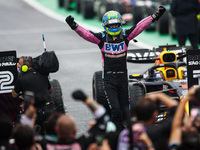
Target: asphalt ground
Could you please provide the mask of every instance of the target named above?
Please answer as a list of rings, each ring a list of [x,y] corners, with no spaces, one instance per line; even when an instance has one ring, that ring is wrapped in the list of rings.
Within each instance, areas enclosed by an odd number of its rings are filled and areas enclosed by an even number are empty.
[[[0,28],[0,51],[16,50],[17,54],[17,57],[24,56],[30,56],[35,57],[43,53],[44,49],[42,39],[42,35],[44,33],[47,51],[55,51],[60,63],[60,68],[58,72],[50,74],[50,79],[57,79],[61,84],[64,102],[68,111],[75,119],[79,135],[85,132],[88,126],[88,122],[93,119],[91,112],[85,107],[83,103],[75,101],[71,96],[72,92],[77,89],[83,90],[88,96],[92,98],[92,77],[95,71],[102,70],[100,49],[95,45],[87,42],[74,33],[64,21],[66,17],[71,14],[77,14],[74,12],[69,12],[57,7],[55,0],[17,0],[0,0],[0,21],[1,19]],[[129,74],[136,73],[141,73],[148,68],[149,65],[137,64],[128,64]],[[97,27],[90,24],[91,20],[83,21],[81,15],[74,16],[78,23],[89,29],[102,30],[101,26]],[[132,43],[129,48],[135,48],[135,49],[147,46],[148,44],[141,45],[141,43]],[[49,11],[50,6],[54,7],[55,11]],[[54,5],[47,5],[47,3],[54,3]],[[160,43],[162,45],[168,42]],[[61,13],[54,13],[58,11]],[[34,3],[39,2],[41,3]]]

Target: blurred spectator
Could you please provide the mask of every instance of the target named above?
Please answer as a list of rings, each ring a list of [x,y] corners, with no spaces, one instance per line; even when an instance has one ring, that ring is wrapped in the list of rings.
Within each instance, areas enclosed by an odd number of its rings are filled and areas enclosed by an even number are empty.
[[[24,102],[22,102],[22,109],[25,111],[19,116],[19,120],[15,125],[12,136],[14,138],[15,142],[15,146],[12,145],[12,149],[29,150],[27,149],[36,150],[42,150],[42,149],[41,145],[37,142],[36,141],[36,137],[39,133],[37,132],[35,124],[37,115],[37,110],[34,105],[36,100],[32,99],[33,97],[27,101],[26,97]],[[22,143],[25,142],[25,144]],[[23,129],[23,133],[22,131]],[[32,142],[32,146],[31,144]]]
[[[46,150],[46,144],[50,142],[57,142],[58,140],[57,135],[55,129],[56,124],[57,120],[63,113],[59,112],[58,112],[51,114],[47,119],[45,122],[45,133],[43,137],[40,136],[35,138],[38,138],[36,139],[39,144],[40,142],[40,146],[41,145],[43,150]]]
[[[200,118],[198,118],[200,114],[199,113],[200,108],[198,108],[198,112],[197,113],[193,119],[186,113],[185,112],[185,106],[187,102],[192,101],[199,101],[200,99],[200,97],[196,97],[195,94],[197,92],[197,88],[193,86],[193,87],[190,88],[187,94],[178,107],[173,120],[171,132],[169,140],[169,150],[199,150],[200,148],[200,138],[199,140],[200,135],[199,133],[198,126],[196,126],[194,120]],[[193,116],[193,112],[191,112],[191,116]]]
[[[56,126],[56,131],[59,143],[60,142],[66,142],[67,140],[70,141],[74,140],[76,137],[77,130],[76,127],[74,118],[70,115],[66,114],[64,114],[60,116],[57,121]]]
[[[144,125],[146,129],[146,132],[149,137],[153,143],[154,146],[156,150],[164,150],[168,148],[168,140],[170,135],[171,125],[178,103],[178,102],[172,99],[167,95],[163,93],[159,93],[155,92],[154,94],[153,92],[146,95],[146,96],[137,102],[135,109],[135,114],[138,120],[139,121],[143,121]],[[159,113],[158,106],[158,102],[160,102],[166,106],[168,112],[166,118],[160,121],[155,125],[156,121],[156,119]]]
[[[32,127],[33,129],[35,127],[35,123],[37,115],[37,111],[34,105],[30,105],[26,110],[24,113],[24,114],[21,115],[20,119],[20,123],[28,125]]]
[[[42,150],[41,146],[39,144],[35,143],[34,134],[34,132],[33,127],[32,129],[29,125],[19,124],[13,129],[13,137],[15,141],[15,145],[17,150]]]
[[[96,142],[96,136],[100,137],[102,136],[112,128],[112,130],[116,130],[116,128],[113,123],[109,121],[109,117],[106,113],[105,108],[100,105],[89,98],[81,91],[77,89],[72,95],[75,100],[79,100],[85,103],[85,104],[93,113],[96,119],[96,124],[95,124],[85,133],[78,138],[76,138],[76,135],[77,131],[75,122],[74,118],[70,115],[66,114],[62,114],[58,119],[56,123],[55,129],[57,134],[58,141],[56,142],[51,142],[47,143],[47,149],[67,149],[86,150],[88,146],[92,143]],[[107,129],[109,125],[110,129]]]
[[[45,136],[48,137],[47,135],[56,135],[56,133],[55,129],[56,123],[59,117],[63,114],[65,113],[57,112],[55,113],[54,113],[49,116],[45,122]]]
[[[199,1],[197,0],[172,0],[171,5],[170,11],[172,15],[175,19],[175,25],[176,33],[178,41],[179,46],[185,46],[186,39],[189,38],[189,40],[194,50],[198,50],[198,24],[197,13],[198,15],[200,10]]]
[[[9,144],[9,140],[11,136],[12,129],[13,127],[12,122],[9,117],[1,115],[0,118],[0,149],[3,150],[8,150],[10,149]]]
[[[37,110],[35,106],[35,104],[34,93],[30,91],[26,91],[24,97],[24,99],[21,105],[23,112],[20,114],[19,119],[19,123],[20,123],[24,124],[29,125],[33,128],[35,127],[35,125],[37,114]]]
[[[102,146],[99,147],[99,150],[117,150],[117,146],[119,134],[121,132],[116,131],[116,132],[111,131],[111,132],[106,133],[102,143]]]
[[[117,150],[118,137],[119,137],[120,132],[118,131],[115,132],[113,131],[106,133],[103,138],[98,141],[100,142],[97,142],[90,144],[88,148],[86,149],[89,150]]]
[[[118,150],[130,150],[128,149],[139,150],[155,150],[155,149],[151,140],[148,136],[145,130],[145,128],[143,124],[139,122],[135,122],[132,126],[131,129],[132,134],[130,134],[130,130],[128,129],[124,129],[120,134],[118,144]],[[132,140],[132,143],[130,143],[130,140]],[[130,137],[131,135],[132,137],[132,138]]]

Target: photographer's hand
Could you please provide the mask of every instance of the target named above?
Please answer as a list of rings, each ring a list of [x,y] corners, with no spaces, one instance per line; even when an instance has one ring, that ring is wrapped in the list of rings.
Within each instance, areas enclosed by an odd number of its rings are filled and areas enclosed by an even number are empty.
[[[200,97],[197,96],[199,95],[198,92],[200,91],[198,91],[200,88],[200,86],[195,85],[190,88],[189,89],[187,94],[184,99],[186,99],[190,101],[199,100],[200,100]]]
[[[171,132],[169,140],[169,144],[173,143],[175,142],[180,144],[182,139],[181,140],[182,135],[182,131],[183,127],[182,128],[183,120],[185,115],[189,115],[186,113],[185,112],[185,106],[188,101],[198,100],[198,99],[195,95],[195,94],[199,88],[199,86],[197,87],[198,86],[193,86],[191,87],[190,87],[186,96],[182,99],[180,104],[179,105],[177,109],[173,120]],[[189,121],[188,119],[187,121]]]
[[[33,129],[35,125],[35,121],[37,116],[37,112],[36,108],[32,105],[29,105],[29,106],[25,111],[20,120],[20,123],[25,124],[27,124],[30,125]]]
[[[155,150],[155,149],[151,140],[147,134],[148,133],[144,132],[140,134],[142,135],[139,136],[139,140],[143,142],[144,144],[145,146],[146,144],[147,149],[150,150]]]
[[[35,107],[32,105],[30,105],[27,109],[24,114],[25,116],[31,119],[35,119],[37,115],[37,111]]]

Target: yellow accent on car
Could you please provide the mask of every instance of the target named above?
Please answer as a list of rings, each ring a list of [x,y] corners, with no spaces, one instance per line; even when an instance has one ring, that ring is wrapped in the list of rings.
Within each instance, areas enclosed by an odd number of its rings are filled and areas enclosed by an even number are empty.
[[[140,74],[133,74],[131,75],[135,77],[140,76]]]

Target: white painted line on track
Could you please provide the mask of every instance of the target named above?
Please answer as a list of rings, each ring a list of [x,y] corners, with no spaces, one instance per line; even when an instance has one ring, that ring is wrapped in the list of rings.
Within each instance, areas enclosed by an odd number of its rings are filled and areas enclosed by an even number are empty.
[[[66,17],[60,15],[52,11],[41,5],[37,2],[34,0],[22,0],[27,3],[39,11],[47,15],[48,16],[53,18],[64,23],[65,23],[65,19]],[[141,48],[145,48],[152,49],[152,46],[149,45],[139,41],[136,43],[135,43],[132,41],[130,41],[130,44],[132,44],[136,46]],[[91,30],[92,31],[97,31],[95,32],[101,31],[100,29],[93,26],[91,26],[82,22],[78,22],[78,21],[76,22],[82,25],[80,26],[84,26],[83,27]],[[136,38],[137,40],[137,37]]]

